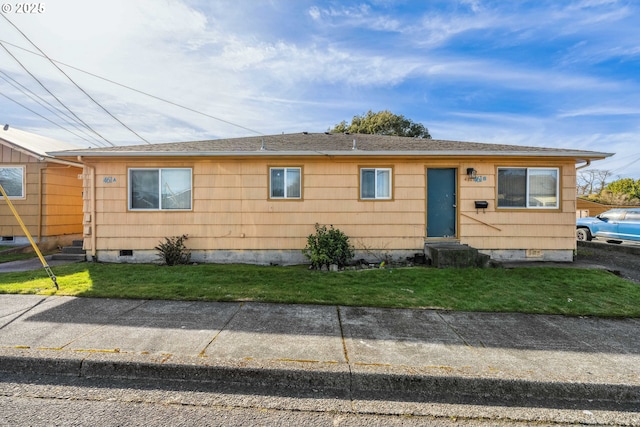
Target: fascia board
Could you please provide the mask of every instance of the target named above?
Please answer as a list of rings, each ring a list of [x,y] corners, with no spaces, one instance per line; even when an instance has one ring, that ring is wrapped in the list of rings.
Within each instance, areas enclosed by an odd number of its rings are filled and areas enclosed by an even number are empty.
[[[141,157],[265,157],[280,156],[287,157],[320,156],[343,157],[369,156],[386,157],[472,157],[562,157],[600,159],[612,156],[614,153],[563,151],[546,152],[542,151],[409,151],[363,151],[359,150],[347,151],[237,151],[186,152],[184,151],[170,152],[122,151],[103,151],[83,150],[81,151],[73,151],[51,152],[46,154],[55,157]]]

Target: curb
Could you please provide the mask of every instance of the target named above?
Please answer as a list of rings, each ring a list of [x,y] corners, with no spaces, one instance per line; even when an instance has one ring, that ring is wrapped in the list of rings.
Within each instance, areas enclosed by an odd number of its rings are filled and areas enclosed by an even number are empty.
[[[309,361],[270,361],[244,360],[240,361],[194,357],[117,353],[74,353],[56,350],[8,349],[0,349],[0,373],[70,376],[92,379],[112,379],[191,382],[221,386],[241,386],[247,388],[258,388],[273,393],[308,391],[346,395],[352,399],[375,400],[398,400],[414,402],[466,403],[485,404],[490,402],[506,406],[550,406],[556,408],[574,408],[584,404],[587,408],[635,411],[640,400],[640,384],[612,384],[581,381],[540,381],[524,378],[482,377],[473,375],[447,374],[432,368],[423,368],[390,366],[352,365],[341,363],[324,363]]]
[[[152,380],[185,381],[226,384],[242,384],[252,386],[284,386],[289,388],[310,389],[348,389],[350,384],[350,374],[348,365],[335,363],[295,362],[263,362],[251,360],[240,361],[168,355],[145,355],[122,353],[93,352],[89,353],[74,353],[56,350],[8,349],[0,349],[0,372],[20,374],[57,375],[90,378],[113,378],[135,380]]]

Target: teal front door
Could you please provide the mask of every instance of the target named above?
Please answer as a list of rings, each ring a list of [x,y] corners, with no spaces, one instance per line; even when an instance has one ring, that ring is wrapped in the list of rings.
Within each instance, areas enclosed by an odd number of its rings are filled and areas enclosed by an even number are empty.
[[[453,238],[457,237],[456,224],[457,206],[456,193],[456,186],[457,168],[428,168],[427,174],[427,238]]]

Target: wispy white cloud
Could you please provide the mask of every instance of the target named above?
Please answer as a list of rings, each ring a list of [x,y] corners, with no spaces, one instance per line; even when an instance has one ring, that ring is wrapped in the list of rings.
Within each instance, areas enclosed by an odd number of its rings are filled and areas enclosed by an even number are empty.
[[[387,8],[383,7],[379,10],[375,10],[370,6],[365,4],[361,4],[357,6],[346,6],[321,8],[317,6],[312,6],[308,12],[311,17],[320,24],[332,27],[355,28],[370,31],[396,33],[400,33],[404,32],[408,22],[402,18],[392,16],[386,12]]]
[[[482,2],[481,0],[460,0],[460,4],[466,5],[474,12],[478,12],[482,10],[483,9]]]
[[[41,16],[10,16],[52,58],[189,107],[203,114],[173,106],[70,69],[68,73],[109,109],[154,142],[247,135],[247,128],[266,133],[297,131],[323,131],[336,123],[371,109],[388,109],[423,122],[437,138],[531,145],[554,146],[601,150],[602,141],[619,151],[629,144],[637,144],[640,85],[635,71],[640,57],[638,21],[640,10],[633,2],[597,1],[488,2],[480,0],[425,2],[362,1],[345,3],[323,0],[308,2],[201,1],[103,0],[92,2],[91,13],[80,13],[83,3],[78,0],[59,0]],[[52,66],[34,55],[16,51],[22,60],[98,128],[121,142],[133,142],[134,138],[94,108]],[[65,133],[54,129],[2,98],[0,108],[10,119],[65,139]],[[0,67],[26,83],[30,79],[0,50]],[[1,38],[28,48],[28,42],[0,22]],[[0,90],[22,99],[23,95],[0,80]]]
[[[320,19],[323,17],[336,18],[353,19],[360,20],[370,15],[371,8],[367,3],[362,3],[355,6],[338,6],[332,5],[328,7],[323,7],[313,6],[309,9],[309,13],[316,19]]]
[[[558,115],[559,118],[587,116],[617,116],[640,115],[640,104],[634,107],[628,107],[620,105],[612,107],[600,106],[595,106],[583,108],[575,110],[565,111],[561,111]]]

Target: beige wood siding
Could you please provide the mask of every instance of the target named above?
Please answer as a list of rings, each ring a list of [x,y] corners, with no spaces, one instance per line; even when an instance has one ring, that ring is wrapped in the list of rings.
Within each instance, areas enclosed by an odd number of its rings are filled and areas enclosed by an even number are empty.
[[[183,234],[189,234],[189,248],[196,249],[302,249],[306,243],[306,236],[314,232],[314,223],[333,225],[348,234],[355,245],[393,248],[422,247],[424,223],[424,186],[423,167],[414,165],[401,176],[394,177],[394,192],[400,196],[394,201],[359,201],[359,163],[343,163],[320,160],[249,160],[205,161],[195,160],[180,162],[112,162],[96,164],[96,249],[151,249],[166,237]],[[129,167],[193,167],[193,210],[176,212],[128,211],[127,172]],[[303,168],[302,199],[269,199],[269,167],[294,166]],[[375,161],[366,166],[378,166]]]
[[[22,220],[32,236],[38,236],[40,204],[40,169],[45,166],[33,157],[12,149],[4,145],[0,145],[0,166],[20,166],[24,168],[24,198],[12,198],[11,201]],[[4,199],[0,195],[0,236],[11,236],[9,237],[25,236],[21,228]]]
[[[80,234],[82,230],[82,181],[77,178],[82,169],[40,161],[34,157],[2,145],[0,152],[0,166],[22,166],[25,170],[24,182],[25,186],[25,198],[10,199],[21,219],[34,239],[71,234]],[[24,236],[24,232],[10,210],[3,200],[0,204],[0,236]]]
[[[501,160],[479,164],[475,163],[463,164],[461,171],[466,171],[466,167],[475,167],[480,181],[467,180],[466,176],[461,173],[459,206],[460,212],[460,228],[459,232],[462,242],[478,248],[505,250],[520,249],[553,250],[565,250],[575,248],[575,167],[573,161],[565,161],[532,159],[528,161]],[[560,190],[559,209],[505,209],[496,207],[496,176],[498,167],[542,167],[559,168]],[[476,211],[474,200],[485,200],[489,202],[489,209]]]
[[[82,200],[82,180],[77,178],[83,169],[69,166],[51,164],[43,171],[42,232],[42,236],[53,236],[73,234],[81,234],[83,213]]]
[[[270,250],[303,249],[315,223],[332,225],[344,231],[358,249],[405,249],[420,250],[424,244],[426,223],[426,170],[430,167],[453,167],[458,169],[458,236],[461,242],[482,249],[570,249],[575,247],[574,227],[575,215],[575,167],[572,159],[485,159],[475,162],[446,159],[435,161],[428,159],[357,158],[345,160],[315,157],[284,159],[275,157],[270,159],[252,158],[223,159],[195,158],[172,160],[159,158],[142,161],[134,159],[91,159],[91,166],[95,168],[96,216],[91,216],[91,182],[85,178],[85,247],[90,248],[94,238],[97,250],[151,250],[166,237],[189,234],[188,246],[194,250]],[[193,167],[193,205],[191,211],[128,211],[127,170],[132,167]],[[561,181],[560,208],[551,210],[515,209],[506,210],[496,209],[496,172],[498,166],[555,167],[560,169]],[[393,167],[393,200],[359,200],[359,167]],[[301,167],[303,172],[301,200],[269,199],[269,167]],[[465,173],[467,166],[477,169],[480,181],[467,181]],[[485,200],[490,203],[486,212],[475,212],[474,200]]]

